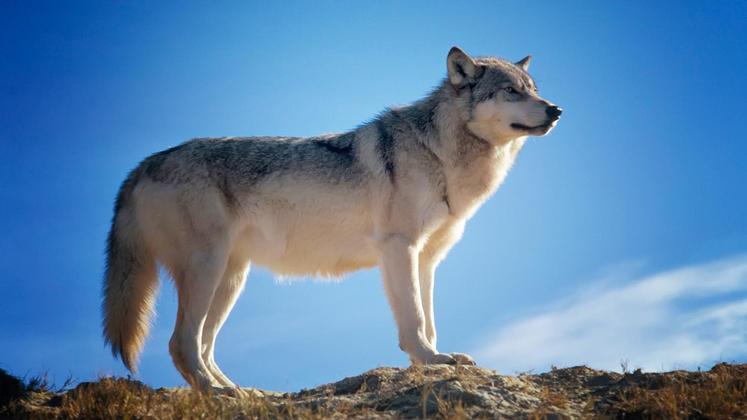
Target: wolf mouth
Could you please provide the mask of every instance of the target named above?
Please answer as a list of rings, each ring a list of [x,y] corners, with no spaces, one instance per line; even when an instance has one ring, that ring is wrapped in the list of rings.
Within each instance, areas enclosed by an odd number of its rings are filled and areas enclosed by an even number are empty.
[[[532,127],[518,123],[512,123],[510,126],[514,129],[524,131],[534,131],[548,128],[552,125],[554,121],[552,121],[545,124],[540,125]]]

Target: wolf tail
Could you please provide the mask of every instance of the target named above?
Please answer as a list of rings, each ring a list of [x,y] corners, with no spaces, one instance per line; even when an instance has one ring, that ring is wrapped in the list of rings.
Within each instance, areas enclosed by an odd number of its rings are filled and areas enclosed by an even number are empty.
[[[149,251],[143,238],[136,219],[132,197],[132,192],[138,180],[137,172],[133,171],[122,185],[118,194],[107,244],[107,260],[103,291],[103,331],[105,342],[109,344],[115,357],[120,356],[126,367],[132,372],[136,372],[138,359],[148,333],[158,285],[158,273],[155,259]]]

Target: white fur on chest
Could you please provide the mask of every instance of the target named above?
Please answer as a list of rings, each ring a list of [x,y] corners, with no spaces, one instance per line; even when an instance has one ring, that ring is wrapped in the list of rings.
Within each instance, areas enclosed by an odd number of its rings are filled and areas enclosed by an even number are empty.
[[[468,164],[457,166],[447,169],[446,173],[447,179],[447,192],[450,208],[453,215],[460,219],[469,219],[483,202],[487,200],[503,182],[515,160],[518,153],[523,146],[526,138],[520,137],[495,148],[492,154],[479,156],[472,160]]]

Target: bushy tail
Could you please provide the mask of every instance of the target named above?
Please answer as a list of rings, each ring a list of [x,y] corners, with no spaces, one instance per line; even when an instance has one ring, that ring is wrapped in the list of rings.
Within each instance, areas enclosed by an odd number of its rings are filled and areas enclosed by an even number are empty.
[[[136,181],[132,173],[122,186],[116,201],[115,212],[108,238],[107,251],[107,262],[103,294],[103,332],[105,340],[110,346],[115,357],[120,356],[126,367],[134,373],[137,369],[137,361],[147,336],[158,284],[158,274],[155,260],[148,250],[139,229],[131,201],[132,190]]]

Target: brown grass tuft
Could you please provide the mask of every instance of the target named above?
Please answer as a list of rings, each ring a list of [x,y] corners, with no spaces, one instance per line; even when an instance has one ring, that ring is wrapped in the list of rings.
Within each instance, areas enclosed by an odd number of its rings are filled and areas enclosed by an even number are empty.
[[[627,417],[685,419],[686,418],[747,418],[747,369],[746,365],[734,366],[723,363],[715,366],[707,373],[677,372],[667,376],[657,377],[643,381],[638,385],[622,390],[619,395],[620,401],[615,410],[618,416]]]

